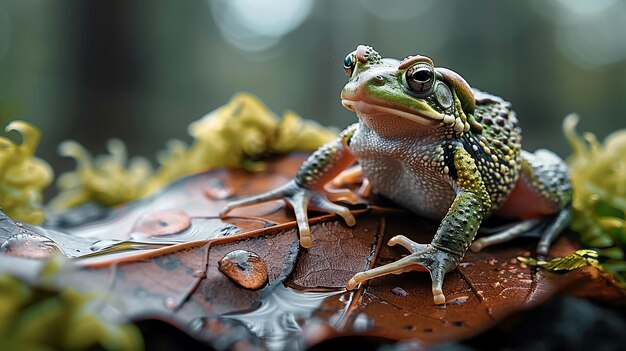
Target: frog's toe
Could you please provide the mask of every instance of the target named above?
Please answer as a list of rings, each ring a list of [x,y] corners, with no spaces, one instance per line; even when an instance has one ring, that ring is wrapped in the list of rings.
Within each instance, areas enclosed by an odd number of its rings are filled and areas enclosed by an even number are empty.
[[[369,180],[370,179],[364,178],[362,183],[357,192],[361,197],[365,198],[369,198],[371,195],[372,190],[372,186]]]
[[[474,252],[478,252],[487,247],[497,244],[506,242],[523,235],[542,223],[543,219],[539,217],[533,218],[523,221],[512,226],[501,232],[477,239],[471,244],[470,249]]]
[[[363,179],[362,168],[359,164],[355,166],[350,168],[343,171],[333,179],[333,185],[338,186],[343,186],[347,184],[355,184],[361,182]]]
[[[537,255],[541,258],[547,256],[548,252],[553,241],[555,240],[559,233],[567,227],[571,220],[572,214],[571,206],[567,206],[560,211],[554,218],[542,234],[539,242],[537,248]]]
[[[375,278],[391,274],[400,274],[407,271],[412,270],[411,267],[417,264],[412,254],[401,259],[391,263],[381,266],[362,272],[355,274],[349,281],[346,286],[347,290],[352,290],[362,283]]]
[[[434,303],[437,305],[441,305],[445,304],[446,300],[446,298],[442,291],[433,289],[433,291]]]
[[[348,189],[325,189],[327,199],[332,202],[344,201],[354,205],[360,203],[361,201],[355,193]]]
[[[317,195],[312,198],[311,202],[311,206],[322,211],[336,214],[343,218],[345,222],[348,226],[353,226],[356,224],[356,220],[354,216],[348,208],[333,203],[320,195]]]
[[[420,244],[415,242],[403,235],[396,235],[389,240],[387,244],[389,246],[394,246],[398,244],[404,247],[408,250],[412,252],[414,252],[425,249],[428,246],[424,244]]]
[[[310,228],[309,224],[307,211],[307,207],[310,201],[310,197],[308,192],[298,192],[289,196],[285,196],[285,199],[294,210],[294,214],[296,218],[297,226],[299,231],[299,235],[300,245],[304,248],[310,248],[312,245],[312,241]]]
[[[298,190],[298,186],[294,181],[290,181],[282,186],[264,193],[229,202],[224,207],[219,214],[220,217],[224,217],[235,208],[247,206],[256,204],[272,200],[276,200],[290,195]]]
[[[436,269],[430,270],[431,277],[432,283],[432,292],[435,305],[440,305],[445,304],[446,298],[443,292],[443,288],[442,287],[444,278],[446,271],[441,266]]]

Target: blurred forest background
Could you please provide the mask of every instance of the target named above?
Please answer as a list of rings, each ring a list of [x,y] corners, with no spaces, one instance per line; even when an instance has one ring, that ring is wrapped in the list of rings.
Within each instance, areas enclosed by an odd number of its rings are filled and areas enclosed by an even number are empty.
[[[107,138],[117,137],[128,143],[129,154],[153,157],[171,137],[190,141],[186,125],[224,103],[237,91],[253,92],[278,114],[288,109],[327,125],[342,127],[356,120],[354,114],[342,108],[338,95],[346,79],[342,66],[343,57],[361,43],[371,45],[384,56],[400,58],[417,53],[430,56],[438,66],[448,67],[460,73],[473,86],[512,101],[524,130],[524,146],[530,150],[546,146],[565,156],[570,152],[560,129],[563,116],[576,111],[582,118],[580,129],[592,131],[603,137],[615,129],[626,127],[626,2],[617,0],[488,1],[378,0],[206,0],[184,1],[152,0],[56,0],[0,0],[0,123],[4,126],[12,119],[23,119],[39,127],[44,135],[38,154],[59,171],[74,169],[74,163],[59,156],[56,149],[61,141],[74,138],[96,154],[104,151]]]

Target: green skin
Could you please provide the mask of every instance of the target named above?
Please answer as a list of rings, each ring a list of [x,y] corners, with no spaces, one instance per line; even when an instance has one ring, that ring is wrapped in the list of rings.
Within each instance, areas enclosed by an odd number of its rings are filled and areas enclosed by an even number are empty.
[[[546,256],[551,243],[570,220],[571,186],[566,165],[558,156],[544,149],[531,153],[521,150],[521,130],[511,104],[497,97],[471,88],[463,78],[451,70],[435,67],[431,59],[423,56],[410,56],[403,60],[384,59],[370,47],[361,45],[346,57],[343,67],[350,78],[341,93],[342,105],[357,114],[358,122],[345,129],[338,139],[321,147],[304,162],[294,179],[281,187],[266,193],[229,203],[222,212],[222,216],[234,208],[280,198],[288,202],[294,209],[299,228],[301,245],[306,248],[312,245],[306,210],[311,208],[337,214],[349,225],[355,225],[355,219],[347,208],[329,201],[323,189],[323,185],[357,160],[373,190],[419,215],[442,221],[430,244],[419,244],[401,235],[393,237],[387,244],[404,246],[411,254],[395,262],[356,274],[347,284],[348,290],[374,277],[405,272],[420,266],[431,272],[434,303],[445,304],[442,286],[445,274],[455,268],[469,248],[474,251],[515,238],[533,229],[543,230],[537,251],[539,256]],[[483,219],[492,213],[522,220],[502,232],[473,241]]]

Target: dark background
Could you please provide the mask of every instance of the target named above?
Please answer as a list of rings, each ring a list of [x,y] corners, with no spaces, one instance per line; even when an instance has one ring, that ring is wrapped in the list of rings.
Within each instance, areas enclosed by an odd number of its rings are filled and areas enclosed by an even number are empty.
[[[416,53],[430,56],[438,66],[449,67],[463,75],[472,86],[497,94],[514,103],[524,131],[524,146],[530,150],[546,146],[565,156],[570,152],[561,131],[562,118],[573,111],[582,117],[580,130],[590,130],[602,137],[626,125],[623,114],[626,87],[626,2],[614,0],[492,1],[393,1],[357,0],[345,1],[279,0],[148,1],[0,0],[0,123],[20,118],[38,126],[45,133],[38,154],[59,171],[73,169],[73,163],[58,156],[56,149],[61,140],[76,139],[95,153],[103,152],[107,138],[118,137],[127,143],[130,154],[152,157],[171,137],[190,141],[186,125],[227,101],[237,91],[253,92],[278,114],[290,109],[328,125],[342,127],[355,120],[355,115],[341,107],[338,94],[346,80],[342,66],[343,57],[361,43],[371,45],[384,56],[401,58]]]

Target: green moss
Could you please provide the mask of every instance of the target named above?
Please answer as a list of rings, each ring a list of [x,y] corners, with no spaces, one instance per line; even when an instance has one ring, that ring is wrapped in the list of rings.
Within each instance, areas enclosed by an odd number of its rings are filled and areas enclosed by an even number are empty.
[[[571,115],[565,119],[563,127],[566,136],[572,148],[572,154],[568,160],[574,192],[573,197],[573,205],[574,215],[571,225],[571,229],[577,232],[582,243],[598,252],[600,261],[605,270],[613,273],[620,282],[626,286],[626,263],[624,259],[624,248],[626,244],[626,230],[625,226],[626,208],[626,130],[619,130],[614,132],[605,139],[603,143],[598,142],[597,138],[592,133],[586,133],[581,136],[575,130],[578,120],[577,116]]]

